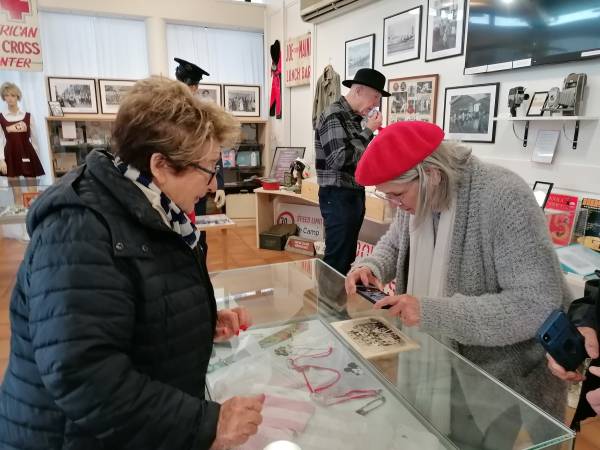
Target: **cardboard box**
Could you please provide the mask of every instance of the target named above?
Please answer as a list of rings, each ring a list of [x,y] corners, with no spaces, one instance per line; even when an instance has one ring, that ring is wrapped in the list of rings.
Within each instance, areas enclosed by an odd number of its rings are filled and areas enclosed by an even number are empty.
[[[365,202],[365,210],[366,208],[365,217],[380,222],[391,221],[392,217],[392,210],[386,201],[368,193],[367,192]]]
[[[256,215],[256,203],[255,194],[250,193],[241,194],[230,194],[226,195],[226,208],[227,216],[232,219],[253,219]]]
[[[318,204],[319,200],[318,198],[319,186],[314,178],[310,178],[302,181],[302,185],[301,192],[301,197],[307,200]]]

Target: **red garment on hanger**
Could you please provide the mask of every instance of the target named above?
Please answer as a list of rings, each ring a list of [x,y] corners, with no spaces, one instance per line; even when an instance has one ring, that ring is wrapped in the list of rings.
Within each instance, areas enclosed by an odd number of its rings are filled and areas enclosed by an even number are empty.
[[[278,119],[282,118],[281,90],[281,56],[279,55],[276,62],[274,59],[271,66],[272,82],[272,86],[270,96],[270,116],[274,116]]]
[[[28,177],[37,177],[45,174],[45,173],[37,154],[30,141],[30,113],[26,113],[23,120],[11,122],[6,119],[3,114],[0,114],[0,125],[5,136],[6,142],[4,150],[4,156],[7,167],[7,177],[17,177],[21,176]],[[23,131],[8,131],[7,128],[20,122],[24,122],[27,128]]]

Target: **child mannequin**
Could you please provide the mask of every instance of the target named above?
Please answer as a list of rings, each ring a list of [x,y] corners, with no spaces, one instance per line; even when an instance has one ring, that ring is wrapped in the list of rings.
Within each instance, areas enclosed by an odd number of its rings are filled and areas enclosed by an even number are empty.
[[[37,185],[37,177],[45,174],[36,152],[31,142],[31,114],[20,111],[18,103],[21,99],[22,94],[18,86],[9,82],[4,82],[0,88],[0,95],[7,104],[8,112],[0,114],[0,124],[5,142],[3,156],[0,160],[0,174],[7,176],[9,185],[13,193],[15,205],[22,206],[23,202],[21,191],[21,176],[25,177],[26,187],[36,189]]]

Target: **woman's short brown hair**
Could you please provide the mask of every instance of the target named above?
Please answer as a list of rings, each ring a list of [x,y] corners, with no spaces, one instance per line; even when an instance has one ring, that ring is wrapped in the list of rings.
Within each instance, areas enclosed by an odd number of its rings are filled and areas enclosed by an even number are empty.
[[[0,95],[3,100],[4,100],[6,94],[8,93],[12,93],[16,95],[18,100],[20,101],[22,97],[22,93],[20,89],[16,84],[9,82],[4,82],[0,87]]]
[[[237,143],[240,133],[240,124],[235,118],[213,103],[200,101],[194,97],[187,86],[180,82],[161,77],[151,77],[137,82],[127,94],[121,104],[115,122],[113,132],[113,145],[115,154],[125,162],[146,174],[150,174],[150,160],[153,153],[160,153],[166,157],[177,172],[185,169],[190,163],[199,162],[206,156],[208,148],[205,144],[215,140],[223,147],[231,147]]]

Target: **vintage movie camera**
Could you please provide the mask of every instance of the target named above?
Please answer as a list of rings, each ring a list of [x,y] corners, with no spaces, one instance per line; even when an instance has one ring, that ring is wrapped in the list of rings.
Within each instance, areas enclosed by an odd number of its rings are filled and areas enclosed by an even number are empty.
[[[543,111],[550,111],[551,113],[560,112],[566,116],[579,116],[583,102],[583,94],[587,79],[586,73],[571,73],[565,78],[562,91],[556,86],[550,89]]]
[[[525,94],[525,88],[521,86],[517,86],[509,90],[508,101],[508,107],[510,108],[510,112],[512,117],[516,117],[516,109],[521,105],[523,101],[529,99],[529,94]]]

